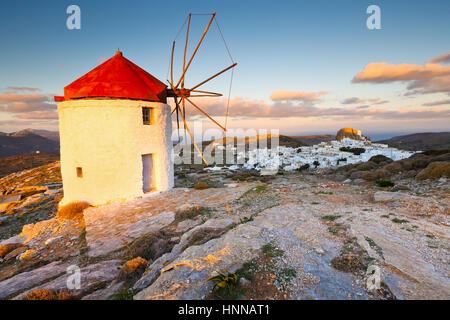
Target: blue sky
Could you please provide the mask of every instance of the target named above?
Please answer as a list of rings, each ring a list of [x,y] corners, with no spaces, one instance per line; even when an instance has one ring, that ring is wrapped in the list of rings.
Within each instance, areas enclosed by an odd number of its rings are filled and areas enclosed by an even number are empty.
[[[450,130],[448,115],[449,103],[425,108],[423,104],[450,99],[448,91],[409,94],[408,84],[414,80],[351,83],[352,79],[370,63],[408,64],[423,66],[433,58],[450,51],[450,1],[200,1],[17,1],[0,2],[0,24],[2,47],[0,51],[0,94],[14,92],[10,87],[38,88],[35,94],[63,94],[63,87],[84,74],[112,55],[118,47],[125,56],[164,82],[166,78],[172,41],[189,13],[202,13],[217,12],[217,19],[234,58],[239,63],[234,74],[232,95],[238,108],[244,102],[258,108],[261,104],[273,110],[273,116],[265,116],[260,119],[257,112],[244,116],[236,116],[232,122],[235,126],[277,128],[288,134],[330,132],[347,123],[376,134],[383,133]],[[187,75],[188,83],[193,84],[228,65],[229,60],[214,23]],[[353,118],[329,115],[329,108],[354,108],[358,105],[341,103],[349,97],[386,101],[366,108],[398,112],[417,110],[438,111],[435,116],[427,113],[423,119],[416,115],[403,118],[397,114],[375,118],[366,114]],[[21,127],[57,128],[56,119],[19,119],[17,113],[0,112],[0,131],[10,131]],[[279,90],[308,93],[327,92],[314,101],[299,99],[276,101],[270,98],[272,93]],[[277,114],[277,103],[290,103],[289,107],[319,108],[322,112],[286,118]],[[81,30],[67,30],[66,25],[66,7],[76,3],[81,9]],[[366,26],[366,7],[376,3],[381,9],[381,30],[368,30]],[[191,29],[192,40],[197,39],[208,20],[208,16],[194,16]],[[228,90],[229,74],[204,88],[224,92]],[[180,61],[184,37],[182,32],[178,39],[176,61]],[[221,118],[218,105],[211,102],[204,105],[216,111],[216,116]],[[16,94],[29,94],[33,93],[20,91]],[[445,69],[450,64],[443,62]]]

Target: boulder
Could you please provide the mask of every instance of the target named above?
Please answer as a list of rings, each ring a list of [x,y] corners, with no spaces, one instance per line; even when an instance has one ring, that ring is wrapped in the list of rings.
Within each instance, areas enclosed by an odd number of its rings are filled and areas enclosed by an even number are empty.
[[[387,162],[390,163],[394,161],[388,157],[387,157],[383,155],[375,155],[377,156],[373,156],[368,160],[377,164],[379,164],[383,162]]]
[[[442,177],[450,177],[450,162],[432,162],[416,176],[417,181],[418,180],[433,179],[438,179]]]
[[[366,171],[366,173],[365,171],[361,177],[363,179],[367,181],[372,181],[376,179],[376,177],[374,173],[370,171]]]
[[[388,164],[383,167],[383,169],[388,171],[390,172],[397,173],[402,171],[403,169],[402,165],[400,163],[394,162],[389,164]]]

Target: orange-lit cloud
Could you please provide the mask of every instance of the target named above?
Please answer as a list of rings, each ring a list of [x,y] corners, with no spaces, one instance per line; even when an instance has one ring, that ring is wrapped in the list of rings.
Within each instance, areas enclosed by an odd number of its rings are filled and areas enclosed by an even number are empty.
[[[278,90],[273,92],[270,96],[270,99],[274,101],[296,101],[300,102],[309,103],[315,102],[320,100],[320,96],[328,94],[328,92],[326,91],[313,92],[291,91],[286,91]]]
[[[28,94],[8,93],[2,93],[4,94],[0,94],[0,103],[4,103],[23,102],[28,102],[32,101],[37,102],[43,102],[51,100],[48,96],[40,94]]]
[[[27,92],[41,91],[37,88],[19,87],[7,87],[7,90],[15,90],[16,92],[0,94],[0,111],[11,115],[17,119],[43,121],[57,119],[56,106],[51,100],[50,95],[31,93],[22,93]]]
[[[422,93],[430,93],[445,92],[450,93],[450,66],[444,66],[434,63],[428,63],[423,66],[410,64],[404,64],[394,65],[384,62],[379,63],[370,63],[352,79],[352,83],[385,83],[401,81],[409,83],[407,87],[409,91],[407,95]],[[438,58],[441,61],[445,58]]]
[[[376,63],[370,63],[352,79],[352,83],[378,83],[401,82],[408,82],[406,96],[425,93],[437,93],[441,92],[450,94],[450,66],[444,66],[438,63],[450,63],[450,51],[439,55],[431,59],[431,63],[426,64],[422,66],[421,65],[405,64],[393,65],[386,62]],[[440,105],[443,103],[428,105],[426,106]]]
[[[58,115],[57,112],[45,111],[36,111],[32,112],[19,114],[18,113],[17,118],[24,119],[47,120],[51,120],[58,119]]]
[[[441,54],[436,57],[432,59],[431,58],[431,62],[436,63],[450,63],[450,50],[449,52]]]
[[[316,117],[333,119],[337,118],[358,119],[437,119],[450,118],[450,110],[435,110],[430,108],[401,110],[392,110],[377,108],[373,108],[369,106],[348,107],[344,108],[332,107],[307,106],[291,102],[277,102],[269,103],[262,100],[249,100],[237,97],[230,100],[229,116],[237,119],[260,118],[289,118],[293,117],[306,118]],[[197,105],[212,116],[224,116],[226,112],[227,102],[225,98],[213,98],[209,99],[197,99]],[[188,105],[187,114],[191,117],[196,117],[202,115],[197,111]]]
[[[366,66],[363,71],[357,73],[357,75],[353,78],[352,82],[357,83],[365,82],[378,83],[400,81],[423,80],[431,79],[431,78],[450,75],[450,66],[442,66],[438,64],[430,63],[423,66],[408,64],[393,65],[385,62],[379,63],[371,63]]]

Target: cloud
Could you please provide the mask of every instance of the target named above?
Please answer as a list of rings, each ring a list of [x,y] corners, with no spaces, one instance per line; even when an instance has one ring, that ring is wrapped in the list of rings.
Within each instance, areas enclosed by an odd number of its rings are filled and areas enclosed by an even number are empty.
[[[431,58],[431,62],[436,63],[450,63],[450,51],[446,53],[444,53],[442,54],[437,56],[432,59]]]
[[[8,93],[2,93],[4,94],[0,94],[0,103],[25,102],[24,101],[30,102],[31,101],[38,102],[42,102],[49,101],[50,97],[45,95],[39,94],[28,94]]]
[[[450,105],[450,99],[445,99],[447,100],[442,100],[426,103],[422,104],[422,106],[433,106],[444,105],[448,105],[446,104]]]
[[[17,91],[34,92],[41,91],[41,89],[37,88],[25,87],[9,86],[5,89],[8,91],[13,91],[17,92]]]
[[[423,66],[418,65],[406,64],[394,65],[383,62],[381,63],[370,63],[352,79],[352,83],[376,83],[405,82],[409,82],[407,89],[410,91],[405,94],[408,95],[424,93],[430,93],[445,92],[450,93],[450,66],[444,66],[434,63],[430,63]]]
[[[316,102],[320,100],[320,96],[328,94],[328,92],[326,91],[313,92],[291,91],[286,91],[278,90],[273,92],[272,92],[270,96],[270,99],[274,101],[296,101],[306,103],[312,103]]]
[[[237,97],[230,100],[229,116],[237,119],[260,118],[289,118],[293,117],[306,118],[320,118],[339,119],[343,118],[350,119],[380,119],[389,120],[396,119],[400,120],[411,119],[439,119],[450,118],[450,110],[410,109],[405,111],[401,110],[390,110],[378,108],[372,108],[368,105],[364,105],[356,107],[339,108],[335,107],[320,107],[308,105],[297,104],[290,101],[269,103],[262,100],[249,100]],[[227,103],[227,99],[211,98],[206,99],[197,99],[195,103],[212,117],[220,117],[225,116]],[[194,118],[202,115],[188,104],[188,116]]]
[[[37,120],[35,119],[44,120],[53,120],[58,119],[58,115],[56,112],[46,111],[33,111],[35,112],[25,113],[17,115],[18,118],[23,119],[28,119],[26,120],[32,119]]]
[[[36,88],[14,87],[7,87],[10,88],[16,88],[19,92],[0,94],[0,111],[6,113],[13,114],[15,118],[29,120],[33,119],[36,120],[50,120],[57,119],[56,106],[51,100],[51,96],[49,95],[32,93],[21,93],[24,91],[36,91],[40,90]]]
[[[379,99],[381,98],[363,99],[362,99],[355,97],[348,97],[350,98],[346,98],[340,102],[343,104],[354,104],[369,103],[373,105],[377,105],[382,104],[389,102],[390,101],[384,100]]]
[[[359,83],[365,82],[374,83],[382,83],[400,81],[425,80],[431,79],[435,77],[450,75],[450,66],[442,66],[438,64],[429,63],[423,66],[408,64],[393,65],[385,62],[380,63],[371,63],[366,66],[363,71],[357,73],[357,75],[353,78],[352,83]]]

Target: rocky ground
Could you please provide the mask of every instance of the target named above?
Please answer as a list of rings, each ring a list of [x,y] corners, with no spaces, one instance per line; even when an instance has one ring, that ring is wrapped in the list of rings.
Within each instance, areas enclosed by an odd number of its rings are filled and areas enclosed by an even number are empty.
[[[373,163],[357,164],[330,170],[280,172],[271,176],[263,176],[253,170],[207,171],[201,166],[180,166],[176,168],[176,188],[166,193],[147,195],[141,199],[98,207],[79,206],[57,212],[56,206],[62,193],[58,162],[0,178],[0,185],[4,191],[0,216],[0,299],[446,299],[450,299],[449,236],[449,185],[445,165],[449,161],[441,153],[417,156],[400,163],[401,169],[386,159],[373,159]],[[67,282],[77,267],[82,279],[79,288],[67,289]],[[381,276],[379,286],[370,291],[366,280],[373,279],[372,270]]]

